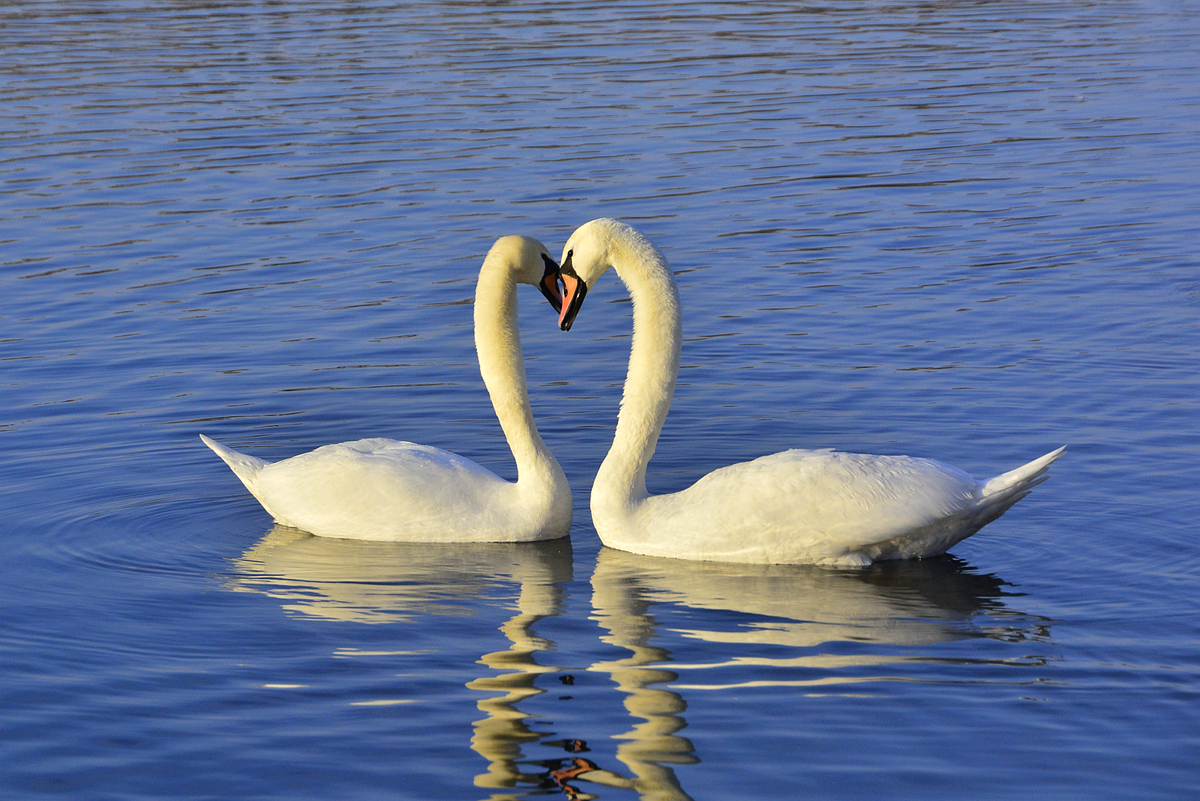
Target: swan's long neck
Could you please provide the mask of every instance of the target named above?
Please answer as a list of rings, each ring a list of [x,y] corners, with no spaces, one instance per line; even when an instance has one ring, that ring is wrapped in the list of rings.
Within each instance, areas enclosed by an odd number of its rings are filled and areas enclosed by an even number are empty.
[[[474,309],[475,341],[481,374],[516,464],[519,484],[523,486],[553,486],[566,479],[561,469],[538,433],[531,411],[521,344],[517,324],[516,282],[510,266],[502,259],[489,254],[479,274]]]
[[[593,516],[624,513],[647,497],[645,476],[673,397],[679,366],[681,342],[681,319],[679,297],[673,275],[661,253],[639,234],[630,231],[631,235],[614,238],[609,253],[612,265],[630,292],[633,308],[633,333],[628,371],[613,444],[597,475],[592,494]]]

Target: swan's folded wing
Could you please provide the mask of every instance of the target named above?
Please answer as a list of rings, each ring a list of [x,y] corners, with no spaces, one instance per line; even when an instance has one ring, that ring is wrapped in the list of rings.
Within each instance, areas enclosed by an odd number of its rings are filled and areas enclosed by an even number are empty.
[[[459,522],[479,526],[478,512],[492,506],[496,495],[511,485],[473,461],[444,450],[418,444],[382,439],[370,439],[325,446],[264,468],[257,476],[255,495],[278,521],[319,535],[368,539],[394,539],[396,531],[404,531],[404,539],[417,540],[442,536]]]
[[[974,509],[979,485],[973,478],[955,468],[922,459],[840,453],[832,451],[790,450],[716,470],[678,494],[650,498],[659,532],[669,527],[676,541],[703,555],[690,558],[755,562],[811,562],[844,555],[962,515]]]
[[[767,471],[777,474],[780,501],[787,496],[808,524],[826,533],[831,541],[849,548],[886,540],[964,513],[975,507],[979,483],[962,471],[933,461],[902,456],[883,456],[822,451],[793,450],[777,454]]]

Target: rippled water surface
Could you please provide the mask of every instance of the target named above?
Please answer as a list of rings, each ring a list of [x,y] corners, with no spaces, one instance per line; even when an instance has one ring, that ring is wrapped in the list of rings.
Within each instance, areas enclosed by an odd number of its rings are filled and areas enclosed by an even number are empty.
[[[0,9],[0,546],[0,784],[9,798],[924,798],[1187,798],[1200,787],[1200,565],[1196,485],[1200,434],[1200,9],[1193,2],[771,3],[82,2],[10,2]],[[575,521],[570,542],[440,548],[319,539],[277,527],[197,437],[201,432],[272,461],[330,442],[382,435],[453,449],[513,478],[515,472],[477,371],[470,325],[475,276],[490,242],[510,232],[538,236],[556,253],[575,226],[604,215],[642,228],[677,270],[685,316],[681,382],[648,479],[653,492],[679,490],[715,467],[793,446],[932,456],[986,478],[1067,443],[1050,482],[946,558],[852,570],[726,566],[642,558],[602,548],[589,520],[587,490],[610,441],[629,342],[629,302],[614,275],[599,284],[569,335],[535,291],[521,292],[523,335],[536,418],[574,486]]]

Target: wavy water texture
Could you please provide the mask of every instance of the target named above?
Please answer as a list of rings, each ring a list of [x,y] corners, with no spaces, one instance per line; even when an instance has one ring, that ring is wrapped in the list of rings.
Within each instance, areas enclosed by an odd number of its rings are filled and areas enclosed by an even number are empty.
[[[69,798],[746,798],[1077,798],[1184,798],[1196,785],[1198,567],[1195,455],[1200,445],[1200,284],[1196,254],[1200,15],[1188,4],[1003,0],[985,3],[459,2],[21,2],[0,7],[0,546],[0,735],[0,783],[11,796]],[[679,387],[648,477],[650,492],[676,492],[717,467],[791,447],[914,454],[987,476],[1065,443],[1071,448],[1039,491],[944,560],[841,572],[665,564],[602,550],[588,518],[587,489],[611,440],[628,348],[630,304],[615,280],[595,287],[570,336],[559,334],[551,309],[522,301],[521,328],[535,418],[576,491],[571,548],[430,549],[318,540],[272,523],[195,436],[201,432],[270,461],[361,436],[409,439],[469,455],[509,480],[516,476],[473,357],[471,310],[479,261],[499,235],[532,234],[555,250],[580,223],[603,215],[628,220],[664,250],[681,289],[684,339]]]

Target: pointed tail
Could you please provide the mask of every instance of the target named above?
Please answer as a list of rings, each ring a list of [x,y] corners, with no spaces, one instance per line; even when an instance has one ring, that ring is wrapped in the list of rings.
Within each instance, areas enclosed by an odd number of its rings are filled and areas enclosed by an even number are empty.
[[[219,456],[232,470],[247,488],[251,489],[251,483],[258,472],[265,467],[268,463],[260,459],[232,450],[201,434],[200,439]]]
[[[985,482],[982,488],[978,508],[983,525],[996,519],[1028,494],[1033,487],[1048,479],[1046,473],[1050,465],[1064,453],[1066,448],[1064,446],[1022,466],[997,476]]]
[[[1027,490],[1049,478],[1045,474],[1049,466],[1065,452],[1065,445],[1045,455],[1022,466],[986,481],[981,492],[984,498],[1013,491]]]

